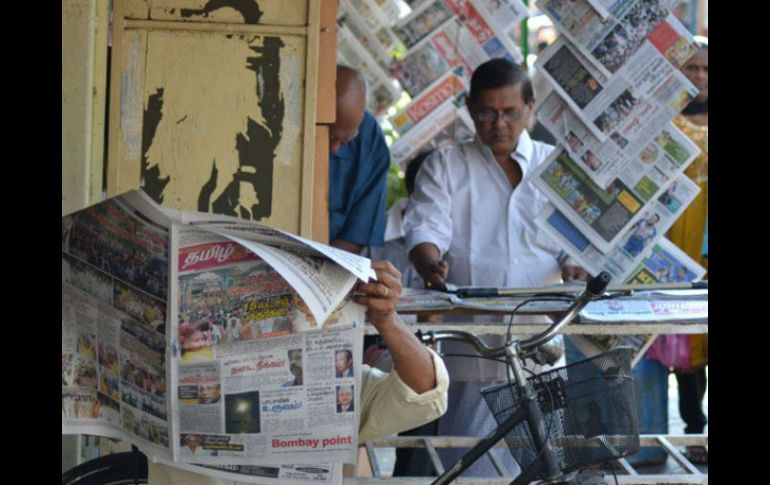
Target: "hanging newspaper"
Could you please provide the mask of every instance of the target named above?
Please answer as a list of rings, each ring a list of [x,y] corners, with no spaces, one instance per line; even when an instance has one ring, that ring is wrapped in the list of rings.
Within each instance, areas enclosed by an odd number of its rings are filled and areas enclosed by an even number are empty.
[[[591,303],[581,314],[581,322],[601,322],[616,321],[620,318],[636,322],[685,321],[708,320],[708,300],[688,300],[684,297],[680,300],[647,301],[643,299],[621,304],[614,300],[607,300]],[[705,275],[706,270],[663,236],[653,247],[651,252],[626,280],[627,283],[653,284],[657,283],[688,282],[700,279]],[[636,335],[572,335],[573,342],[588,358],[618,346],[633,346],[636,350],[634,364],[642,357],[654,340],[651,334]]]
[[[516,6],[511,2],[497,2],[461,0],[443,0],[446,5],[454,12],[473,35],[477,43],[483,50],[489,58],[504,58],[516,63],[521,63],[522,55],[515,41],[509,38],[511,28],[517,26],[519,21],[523,18],[522,13],[526,11],[518,1]],[[515,25],[501,23],[510,18]],[[477,6],[487,13],[486,17],[477,8]],[[517,13],[512,15],[512,10]]]
[[[400,20],[392,27],[392,31],[407,49],[411,49],[423,39],[441,26],[454,15],[451,9],[441,0],[422,4],[411,12],[408,16]]]
[[[409,160],[423,150],[433,149],[464,141],[473,137],[475,133],[473,122],[464,104],[458,105],[457,97],[446,101],[432,112],[430,116],[422,121],[390,146],[392,160],[403,169]]]
[[[635,269],[627,280],[628,283],[650,284],[655,283],[672,283],[689,282],[701,279],[706,274],[706,270],[665,237],[660,239],[658,243],[654,245],[652,250],[642,263]]]
[[[649,132],[666,123],[675,115],[697,94],[697,90],[678,68],[696,51],[690,35],[681,34],[671,25],[679,22],[673,19],[671,23],[663,21],[635,53],[629,62],[611,77],[606,76],[587,61],[572,44],[560,38],[545,50],[537,59],[536,66],[557,92],[598,139],[603,142],[610,138],[616,138],[620,144],[641,138],[649,139]]]
[[[699,187],[686,176],[681,173],[663,194],[639,212],[640,216],[635,223],[622,232],[617,242],[606,252],[600,251],[580,229],[583,224],[577,224],[574,213],[564,214],[551,204],[547,205],[535,220],[541,228],[562,246],[564,250],[591,274],[597,274],[603,270],[607,271],[617,280],[625,281],[643,260],[657,240],[666,232],[700,191]]]
[[[518,46],[520,24],[529,14],[529,8],[520,0],[475,0],[473,3],[498,37],[508,44],[514,47],[512,51],[514,55],[518,60],[515,62],[520,62],[522,58],[520,50]]]
[[[393,22],[393,17],[390,17],[387,12],[380,8],[375,1],[367,0],[348,0],[344,2],[339,2],[344,4],[349,3],[356,11],[362,20],[366,23],[366,27],[371,31],[375,31],[383,26],[390,26]]]
[[[423,120],[429,117],[441,106],[447,101],[452,100],[456,106],[463,106],[464,98],[467,93],[466,80],[467,76],[464,67],[458,66],[426,89],[399,112],[390,118],[391,123],[396,131],[401,136]]]
[[[646,163],[639,161],[611,182],[605,190],[589,178],[584,167],[592,162],[585,155],[592,155],[590,151],[586,152],[581,162],[577,162],[565,148],[558,148],[532,172],[532,182],[580,231],[600,252],[607,253],[616,245],[626,231],[640,220],[649,208],[657,203],[656,199],[674,190],[683,191],[676,180],[697,153],[697,147],[680,133],[680,138],[675,140],[667,131],[653,142],[656,158],[652,158]],[[664,151],[668,145],[676,145],[679,162]]]
[[[676,18],[669,14],[669,9],[664,0],[632,0],[615,2],[608,7],[608,17],[604,20],[587,0],[566,1],[558,0],[539,0],[535,3],[541,11],[549,16],[557,30],[561,33],[605,76],[610,76],[626,64],[664,20],[684,38],[692,37]]]
[[[656,196],[672,177],[684,169],[701,150],[672,123],[657,126],[648,132],[653,137],[649,139],[640,137],[632,142],[618,137],[613,137],[603,143],[593,136],[585,125],[559,96],[551,92],[541,104],[537,116],[538,120],[557,140],[568,152],[571,158],[594,183],[605,189],[619,178],[626,186],[634,187],[644,200]]]
[[[396,103],[400,95],[393,81],[366,49],[356,39],[346,25],[338,27],[337,40],[337,61],[354,68],[361,72],[367,82],[368,87],[367,100],[367,108],[376,116],[382,115],[390,106]]]
[[[328,462],[355,462],[359,412],[338,412],[336,394],[342,386],[353,392],[354,401],[360,398],[361,365],[354,366],[354,377],[337,378],[334,371],[335,351],[352,351],[355,363],[361,362],[364,309],[347,296],[357,279],[368,280],[374,275],[368,260],[254,223],[221,216],[195,215],[159,208],[141,192],[133,191],[62,218],[62,432],[94,434],[129,440],[156,461],[204,464],[225,469],[195,468],[205,474],[238,472],[238,479],[266,483],[264,465],[273,465],[274,483],[336,483],[340,472]]]
[[[344,2],[339,7],[339,20],[345,27],[349,29],[353,39],[357,40],[369,53],[383,71],[387,72],[392,58],[392,53],[398,46],[398,42],[387,27],[382,26],[376,29],[372,29],[368,27],[366,22],[361,16],[358,9],[354,8],[352,3]]]
[[[445,22],[442,26],[414,46],[403,59],[393,63],[393,73],[410,96],[415,97],[434,82],[454,67],[461,66],[465,68],[468,75],[472,74],[472,67],[480,64],[489,58],[479,46],[471,32],[455,17]]]

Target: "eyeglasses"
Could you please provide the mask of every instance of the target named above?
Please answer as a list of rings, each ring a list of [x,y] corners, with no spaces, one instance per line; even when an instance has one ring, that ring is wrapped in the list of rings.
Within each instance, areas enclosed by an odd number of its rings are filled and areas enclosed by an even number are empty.
[[[495,122],[501,117],[506,123],[510,123],[521,120],[523,110],[519,109],[508,109],[503,111],[485,110],[479,111],[476,116],[479,121],[484,123]]]

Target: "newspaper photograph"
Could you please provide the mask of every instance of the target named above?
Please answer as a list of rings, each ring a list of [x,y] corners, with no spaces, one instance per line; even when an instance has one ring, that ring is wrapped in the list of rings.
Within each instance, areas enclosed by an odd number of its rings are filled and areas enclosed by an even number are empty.
[[[653,247],[652,251],[628,279],[627,283],[637,283],[641,284],[690,282],[696,280],[702,279],[706,273],[705,269],[665,237],[662,237]]]
[[[470,78],[461,65],[449,72],[426,89],[411,101],[407,106],[390,118],[390,122],[400,136],[404,135],[407,131],[431,115],[436,109],[447,101],[452,99],[456,106],[462,106],[468,89],[466,80]]]
[[[443,0],[437,0],[439,1],[427,2],[415,9],[407,16],[399,21],[392,27],[392,31],[408,50],[410,49],[452,17],[454,14],[448,7]]]
[[[586,175],[599,186],[606,189],[614,180],[619,179],[631,187],[638,187],[637,193],[646,200],[655,196],[667,184],[663,177],[671,178],[686,168],[700,152],[699,148],[672,123],[668,123],[662,127],[658,126],[651,139],[635,139],[629,140],[614,136],[602,143],[598,140],[560,97],[552,91],[541,104],[537,114],[538,120],[557,140],[569,153],[572,160],[576,161]]]
[[[682,63],[695,52],[691,37],[683,47],[679,45],[682,38],[668,35],[673,31],[665,21],[637,51],[629,62],[611,78],[604,75],[593,67],[571,44],[560,38],[540,54],[536,62],[537,68],[597,139],[603,142],[612,137],[620,144],[627,144],[626,140],[651,137],[646,132],[668,122],[697,94],[697,90],[671,60]]]
[[[561,245],[564,250],[591,274],[597,274],[602,270],[610,272],[614,280],[625,281],[644,259],[655,244],[666,232],[700,191],[699,187],[684,174],[678,176],[668,189],[651,204],[639,211],[640,217],[622,233],[618,241],[606,253],[599,250],[570,218],[552,204],[547,205],[535,220],[542,229]]]

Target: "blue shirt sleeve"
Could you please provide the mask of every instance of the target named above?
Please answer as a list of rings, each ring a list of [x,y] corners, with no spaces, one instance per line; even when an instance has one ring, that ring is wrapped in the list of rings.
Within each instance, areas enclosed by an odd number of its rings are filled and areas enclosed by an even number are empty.
[[[387,171],[390,164],[390,155],[383,134],[374,117],[366,113],[356,138],[340,148],[336,154],[330,156],[329,171],[330,188],[329,192],[330,226],[330,240],[343,239],[364,246],[382,246],[384,242],[384,235],[386,219],[386,185]]]

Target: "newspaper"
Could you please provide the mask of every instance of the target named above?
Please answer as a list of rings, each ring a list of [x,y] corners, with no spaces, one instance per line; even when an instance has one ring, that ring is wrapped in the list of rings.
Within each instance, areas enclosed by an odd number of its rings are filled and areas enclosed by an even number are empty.
[[[640,216],[635,223],[622,232],[617,242],[606,252],[600,250],[591,242],[578,225],[574,223],[575,218],[564,214],[552,204],[548,204],[536,218],[537,224],[560,244],[564,250],[591,274],[597,274],[601,271],[608,271],[615,281],[625,281],[644,259],[654,245],[666,232],[700,191],[699,187],[683,174],[677,177],[668,190],[639,212]]]
[[[487,60],[489,56],[477,42],[472,32],[455,17],[452,17],[409,50],[403,59],[394,63],[392,72],[410,96],[415,97],[451,69],[457,66],[464,66],[468,74],[472,74],[472,66],[476,66]]]
[[[607,19],[610,14],[609,9],[610,5],[616,0],[585,0],[596,12],[600,17],[603,20]]]
[[[420,122],[392,144],[390,148],[392,158],[396,164],[403,168],[410,159],[423,150],[438,148],[470,139],[475,135],[475,127],[466,106],[462,105],[458,106],[459,98],[454,98],[446,101],[432,112],[430,116]]]
[[[609,322],[616,321],[620,318],[636,322],[687,321],[708,320],[708,291],[693,290],[691,295],[686,292],[674,292],[670,299],[645,300],[646,295],[640,295],[637,300],[630,301],[608,300],[593,302],[587,306],[581,314],[581,322]],[[676,282],[685,282],[701,279],[707,271],[664,237],[654,245],[652,251],[625,282],[632,283],[650,284]],[[636,349],[634,364],[642,357],[654,340],[654,335],[645,334],[641,335],[573,335],[572,339],[579,349],[589,357],[621,345],[631,346]]]
[[[351,23],[337,27],[337,57],[339,62],[349,65],[362,73],[367,83],[367,108],[377,116],[385,112],[388,108],[397,102],[399,98],[399,93],[391,79],[368,50],[361,44],[348,28],[354,24]]]
[[[592,7],[588,0],[565,1],[561,0],[538,0],[535,5],[553,21],[555,27],[605,76],[615,73],[628,62],[654,30],[666,19],[670,22],[676,17],[669,14],[669,10],[663,0],[639,0],[617,1],[607,6],[607,17],[603,19],[602,14]]]
[[[467,92],[466,80],[468,77],[463,66],[458,66],[431,85],[416,97],[404,108],[389,119],[398,134],[402,135],[417,124],[428,117],[440,106],[448,100],[453,100],[456,106],[462,106]]]
[[[520,24],[529,14],[529,7],[520,0],[475,0],[473,3],[481,14],[487,21],[492,29],[500,39],[506,39],[506,43],[515,47],[512,51],[517,58],[517,63],[521,62],[521,53],[518,46],[519,42],[519,35],[518,31]]]
[[[671,136],[661,137],[652,146],[656,148],[657,160],[652,160],[647,164],[639,160],[627,168],[604,189],[595,183],[586,173],[585,161],[577,162],[565,148],[558,148],[532,172],[532,182],[581,232],[599,251],[606,253],[616,245],[625,231],[640,220],[651,205],[659,203],[658,199],[665,196],[664,203],[671,196],[689,196],[697,187],[688,179],[677,181],[686,166],[694,157],[683,150],[680,158],[684,163],[679,164],[671,157],[663,154],[662,145],[674,145],[681,148]],[[686,144],[687,138],[682,135],[678,141]]]
[[[539,121],[558,141],[568,152],[570,156],[590,179],[605,190],[614,180],[619,179],[627,186],[641,189],[645,186],[651,189],[657,186],[660,191],[665,183],[662,177],[670,178],[684,169],[699,154],[700,149],[672,123],[657,126],[657,130],[648,130],[652,138],[629,140],[612,137],[604,143],[600,142],[559,96],[551,92],[541,104],[537,116]],[[648,195],[654,197],[648,190],[640,190],[642,197]]]
[[[348,3],[352,5],[360,17],[366,22],[366,26],[371,30],[375,30],[381,26],[391,26],[394,18],[389,16],[388,9],[381,8],[381,6],[384,2],[377,0],[348,0],[345,2],[339,2],[344,4]]]
[[[628,278],[627,282],[644,284],[653,283],[686,282],[702,279],[707,270],[697,263],[669,240],[664,237],[657,242],[650,253]]]
[[[353,38],[359,42],[377,62],[380,68],[387,71],[393,52],[397,47],[399,43],[390,30],[386,26],[381,26],[374,28],[370,28],[360,13],[360,9],[354,7],[353,2],[343,2],[339,7],[339,12],[340,22],[349,30]]]
[[[217,479],[266,485],[301,485],[310,483],[317,484],[337,484],[342,482],[342,468],[337,464],[293,464],[271,465],[195,465],[179,464],[164,460],[156,460],[160,463],[196,473],[203,473]]]
[[[526,7],[518,0],[513,1],[509,0],[497,1],[444,0],[445,4],[457,15],[472,34],[477,44],[486,54],[490,58],[504,58],[515,63],[520,63],[523,58],[512,31],[526,14]],[[506,24],[509,19],[514,24]]]
[[[697,90],[678,68],[696,51],[690,35],[680,34],[677,20],[673,17],[662,23],[640,47],[623,67],[609,77],[599,71],[570,43],[560,38],[545,50],[536,61],[537,68],[596,138],[603,142],[610,138],[616,138],[619,144],[626,144],[627,140],[650,137],[646,130],[654,130],[669,121],[697,94]]]
[[[348,292],[357,278],[369,280],[373,273],[369,261],[254,223],[226,217],[161,209],[140,191],[133,191],[62,218],[62,432],[94,434],[132,441],[157,462],[205,464],[225,469],[195,468],[199,473],[247,475],[261,483],[336,483],[340,476],[335,463],[355,461],[360,402],[362,339],[365,308],[351,301]],[[338,353],[353,356],[351,372],[337,376],[334,363]]]
[[[407,16],[399,21],[392,27],[392,31],[408,50],[410,49],[435,30],[454,15],[452,11],[443,0],[439,0],[425,3],[415,9]]]

